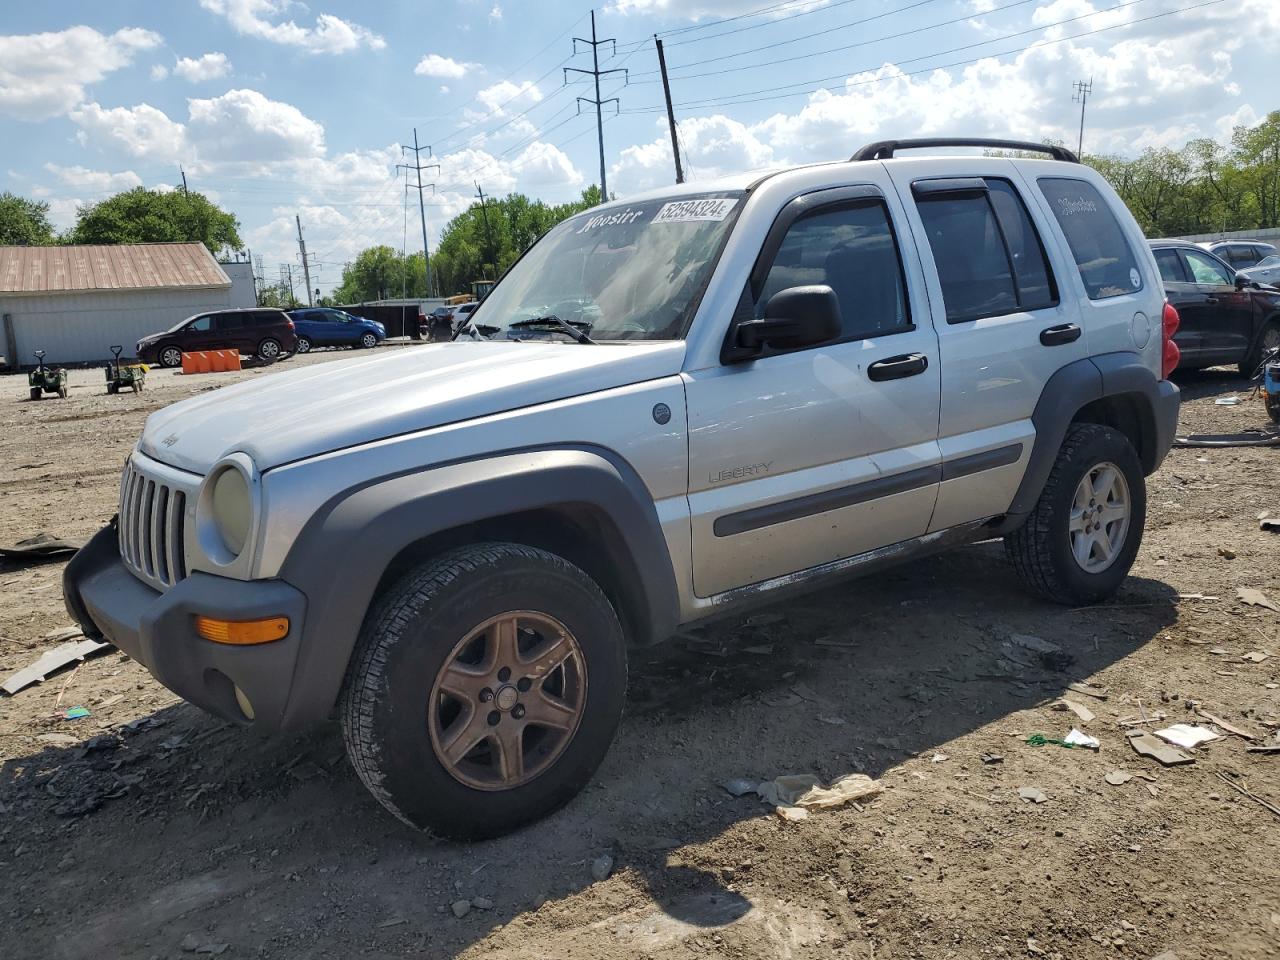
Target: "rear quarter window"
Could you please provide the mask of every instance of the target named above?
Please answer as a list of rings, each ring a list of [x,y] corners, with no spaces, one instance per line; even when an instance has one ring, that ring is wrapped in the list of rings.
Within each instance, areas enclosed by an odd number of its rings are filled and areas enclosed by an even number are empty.
[[[1113,211],[1105,198],[1087,181],[1070,178],[1039,178],[1038,183],[1068,243],[1089,299],[1101,300],[1136,292],[1142,289],[1143,282],[1136,258]]]

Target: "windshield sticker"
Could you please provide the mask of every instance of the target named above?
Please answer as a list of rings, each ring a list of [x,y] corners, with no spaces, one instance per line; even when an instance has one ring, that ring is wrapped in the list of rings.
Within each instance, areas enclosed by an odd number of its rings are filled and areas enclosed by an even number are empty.
[[[607,215],[599,215],[588,218],[585,224],[575,233],[582,234],[601,227],[630,224],[644,215],[644,211],[627,208],[624,212]]]
[[[691,200],[667,203],[660,209],[651,222],[655,224],[664,223],[676,223],[698,221],[723,221],[738,203],[737,198],[717,198],[713,199]]]

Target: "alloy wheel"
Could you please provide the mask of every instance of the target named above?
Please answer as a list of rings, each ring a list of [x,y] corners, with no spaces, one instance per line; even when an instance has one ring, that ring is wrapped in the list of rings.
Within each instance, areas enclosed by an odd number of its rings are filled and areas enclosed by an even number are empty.
[[[175,347],[167,347],[161,354],[161,362],[163,366],[173,368],[181,365],[181,351]]]
[[[486,791],[509,790],[528,782],[552,766],[574,737],[585,707],[587,678],[583,653],[574,635],[557,619],[534,611],[511,611],[489,619],[472,630],[453,648],[436,676],[428,703],[428,727],[435,756],[454,778],[468,786]]]
[[[1078,565],[1087,573],[1096,574],[1108,569],[1120,553],[1128,532],[1131,510],[1131,500],[1128,485],[1122,472],[1114,463],[1105,462],[1094,465],[1082,478],[1075,491],[1070,515],[1069,530],[1072,553]]]

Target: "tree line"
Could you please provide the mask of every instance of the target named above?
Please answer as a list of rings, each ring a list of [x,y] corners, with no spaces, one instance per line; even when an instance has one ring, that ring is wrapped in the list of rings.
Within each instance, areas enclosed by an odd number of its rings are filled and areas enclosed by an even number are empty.
[[[1253,126],[1237,126],[1226,144],[1207,138],[1192,139],[1180,149],[1149,148],[1134,159],[1112,155],[1087,155],[1082,160],[1099,170],[1119,193],[1148,237],[1256,230],[1280,226],[1280,109]],[[48,219],[48,203],[0,192],[0,245],[89,244],[200,241],[214,253],[242,248],[238,219],[197,192],[136,188],[78,209],[74,227],[59,235]],[[601,203],[599,188],[591,185],[577,200],[555,206],[517,193],[473,205],[448,222],[431,260],[434,293],[444,296],[469,293],[472,281],[498,278],[540,236],[561,220]],[[423,253],[403,255],[388,245],[364,249],[343,271],[342,282],[327,301],[346,303],[428,295]],[[287,285],[274,284],[259,290],[264,305],[296,305]]]

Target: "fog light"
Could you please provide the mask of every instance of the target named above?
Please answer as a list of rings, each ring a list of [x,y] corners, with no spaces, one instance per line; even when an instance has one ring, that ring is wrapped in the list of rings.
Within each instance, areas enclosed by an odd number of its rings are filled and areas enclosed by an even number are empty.
[[[255,718],[255,713],[252,705],[246,694],[236,685],[234,691],[236,701],[246,719],[253,721]]]
[[[287,617],[275,617],[246,621],[227,621],[201,616],[195,616],[195,630],[201,637],[214,642],[235,645],[249,645],[273,642],[286,636],[289,630],[289,621]]]

